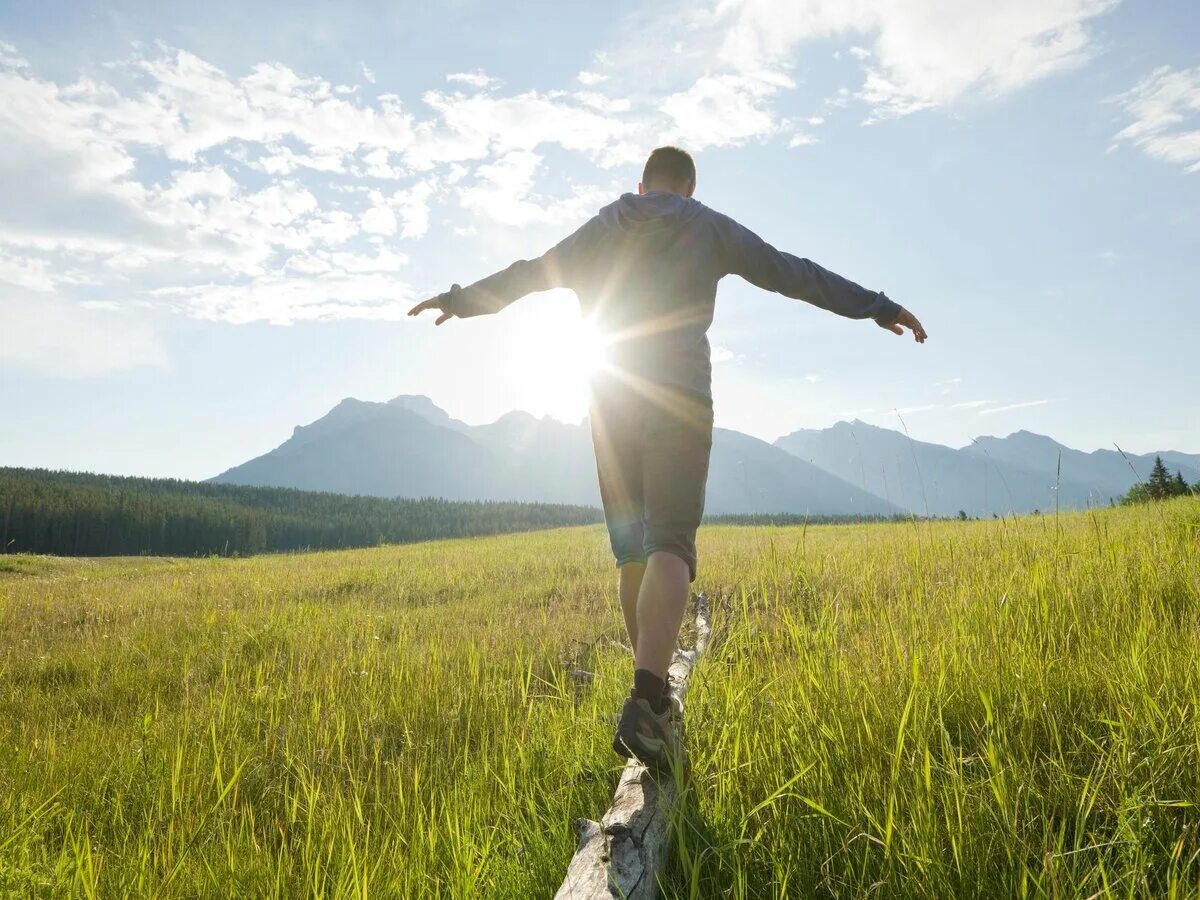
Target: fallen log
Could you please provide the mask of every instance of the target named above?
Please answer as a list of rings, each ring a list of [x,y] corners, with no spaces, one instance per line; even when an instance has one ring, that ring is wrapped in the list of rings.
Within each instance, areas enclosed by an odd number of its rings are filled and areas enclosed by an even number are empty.
[[[599,822],[583,818],[575,822],[581,839],[555,900],[607,900],[611,898],[638,900],[658,897],[659,877],[665,868],[670,849],[671,815],[678,802],[684,774],[654,773],[632,758],[623,769],[611,805]],[[687,693],[689,676],[697,659],[704,653],[710,633],[711,604],[705,593],[696,597],[696,636],[693,650],[676,650],[670,669],[671,691],[681,702]]]

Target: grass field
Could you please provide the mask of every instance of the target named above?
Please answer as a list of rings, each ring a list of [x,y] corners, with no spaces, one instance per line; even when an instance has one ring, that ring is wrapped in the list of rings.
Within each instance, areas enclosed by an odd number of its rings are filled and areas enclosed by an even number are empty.
[[[554,892],[576,843],[571,821],[604,811],[620,764],[607,745],[628,675],[610,561],[599,527],[344,552],[229,560],[0,558],[0,896],[544,897]],[[717,598],[714,643],[696,673],[688,710],[695,788],[677,824],[678,850],[665,893],[682,897],[1200,897],[1200,500],[1005,521],[772,528],[713,527],[702,531],[700,588]],[[589,685],[571,676],[577,668],[597,673]]]

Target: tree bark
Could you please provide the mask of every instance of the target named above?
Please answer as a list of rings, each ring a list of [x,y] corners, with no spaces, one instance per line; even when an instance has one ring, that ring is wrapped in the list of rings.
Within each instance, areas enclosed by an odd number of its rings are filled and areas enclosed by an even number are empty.
[[[667,863],[672,835],[671,817],[684,787],[686,763],[677,774],[652,772],[632,758],[623,769],[612,803],[600,822],[582,818],[575,823],[580,835],[579,844],[555,900],[607,900],[612,897],[627,900],[646,900],[659,896],[659,878]],[[672,693],[682,701],[686,695],[690,673],[697,659],[704,653],[710,633],[711,604],[706,594],[697,596],[695,647],[690,650],[677,650],[670,668]]]

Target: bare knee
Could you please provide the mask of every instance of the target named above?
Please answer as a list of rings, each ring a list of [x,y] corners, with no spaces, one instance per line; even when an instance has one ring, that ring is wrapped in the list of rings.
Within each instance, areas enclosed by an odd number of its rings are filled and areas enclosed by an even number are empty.
[[[648,555],[647,564],[647,569],[653,569],[656,573],[670,577],[681,577],[685,582],[690,581],[691,563],[680,555],[670,550],[655,550]]]

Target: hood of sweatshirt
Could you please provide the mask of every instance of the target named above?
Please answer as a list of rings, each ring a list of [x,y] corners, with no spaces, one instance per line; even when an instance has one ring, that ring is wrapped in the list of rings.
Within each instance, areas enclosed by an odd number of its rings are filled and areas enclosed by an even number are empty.
[[[677,233],[681,225],[700,213],[703,207],[699,202],[675,193],[655,190],[644,194],[624,193],[619,199],[600,210],[599,217],[607,229],[653,242],[670,239]]]

